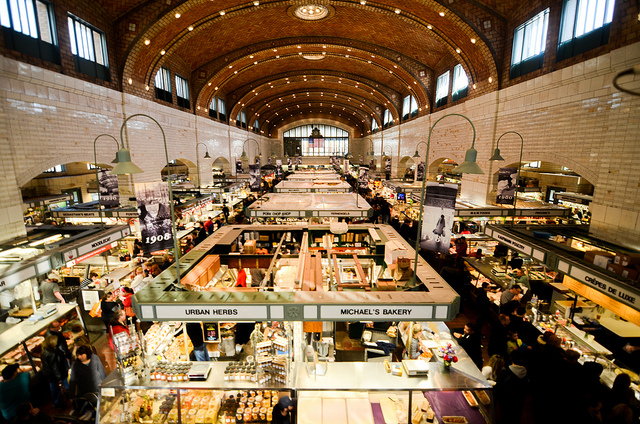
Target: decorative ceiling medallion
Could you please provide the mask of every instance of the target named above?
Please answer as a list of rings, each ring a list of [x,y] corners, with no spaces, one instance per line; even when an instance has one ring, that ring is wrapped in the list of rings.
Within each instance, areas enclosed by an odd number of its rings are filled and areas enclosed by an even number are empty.
[[[311,54],[303,54],[301,55],[304,59],[318,61],[316,60],[321,60],[325,58],[326,56],[322,54],[313,54],[309,53]]]
[[[299,19],[307,21],[318,21],[326,18],[331,16],[335,13],[334,9],[330,6],[326,5],[315,4],[311,3],[292,7],[289,12],[290,14]]]

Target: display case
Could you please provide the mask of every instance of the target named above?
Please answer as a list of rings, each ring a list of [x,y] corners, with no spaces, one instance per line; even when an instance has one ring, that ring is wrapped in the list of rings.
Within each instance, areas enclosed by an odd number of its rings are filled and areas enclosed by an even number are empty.
[[[68,335],[68,341],[70,345],[73,341],[71,329],[78,324],[82,329],[81,333],[73,334],[73,336],[84,334],[85,328],[76,305],[64,304],[56,304],[57,312],[48,317],[35,322],[27,319],[9,328],[0,334],[0,363],[2,367],[9,364],[19,364],[21,370],[38,372],[41,367],[40,359],[42,350],[41,346],[48,328],[52,321],[59,321],[62,326],[63,333]]]

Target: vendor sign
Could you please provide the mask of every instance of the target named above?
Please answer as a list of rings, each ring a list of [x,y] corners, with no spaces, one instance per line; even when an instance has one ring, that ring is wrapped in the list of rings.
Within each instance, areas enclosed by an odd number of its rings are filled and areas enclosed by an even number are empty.
[[[512,205],[514,202],[514,197],[517,185],[517,167],[504,167],[499,169],[496,204],[503,204]]]
[[[100,196],[100,200],[99,203],[104,206],[119,206],[119,189],[117,175],[108,174],[106,170],[100,170],[98,174],[98,180]]]
[[[281,179],[283,178],[283,174],[282,161],[281,159],[277,159],[276,162],[276,178]]]
[[[256,191],[260,190],[261,179],[260,178],[260,166],[256,164],[257,165],[249,165],[249,167],[250,187],[252,191]]]
[[[359,173],[358,186],[359,190],[367,190],[368,188],[369,176],[369,168],[362,165],[359,169]]]
[[[449,251],[452,230],[452,226],[455,213],[455,205],[458,186],[455,184],[443,184],[428,182],[426,192],[424,204],[422,228],[420,239],[420,247],[424,249],[445,253]]]
[[[170,212],[168,184],[160,182],[152,183],[136,183],[135,187],[143,248],[145,256],[150,255],[152,252],[173,247],[173,241],[172,222]]]
[[[422,181],[424,177],[425,165],[425,163],[423,162],[419,162],[417,166],[417,181]]]
[[[237,159],[236,162],[236,174],[242,174],[243,172],[243,166],[242,161],[241,159]]]

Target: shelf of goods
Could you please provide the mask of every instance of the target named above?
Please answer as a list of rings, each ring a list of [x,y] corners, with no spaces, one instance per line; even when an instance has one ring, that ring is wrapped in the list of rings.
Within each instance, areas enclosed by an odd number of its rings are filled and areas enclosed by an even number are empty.
[[[40,367],[40,354],[42,349],[41,345],[44,340],[46,332],[51,322],[58,320],[61,323],[63,333],[68,337],[67,343],[72,345],[74,337],[84,334],[84,327],[82,333],[73,334],[71,330],[74,325],[82,324],[78,317],[79,313],[76,305],[64,304],[56,304],[57,312],[48,317],[38,321],[31,321],[27,319],[9,328],[0,334],[0,369],[10,364],[19,364],[21,370],[26,371],[39,371]]]
[[[353,363],[329,363],[325,375],[308,374],[304,363],[294,363],[291,376],[284,384],[273,380],[264,382],[228,379],[228,367],[251,367],[231,363],[192,363],[210,368],[205,381],[157,381],[145,380],[126,386],[117,372],[112,373],[103,383],[100,390],[99,423],[104,424],[121,422],[174,423],[269,423],[273,407],[281,396],[297,394],[298,404],[295,412],[299,424],[340,423],[374,424],[378,422],[397,423],[465,422],[478,424],[491,423],[491,387],[477,369],[471,371],[457,367],[443,373],[441,363],[426,363],[427,377],[409,377],[405,374],[398,376],[386,371],[383,362]],[[466,421],[458,421],[449,417],[460,417]]]

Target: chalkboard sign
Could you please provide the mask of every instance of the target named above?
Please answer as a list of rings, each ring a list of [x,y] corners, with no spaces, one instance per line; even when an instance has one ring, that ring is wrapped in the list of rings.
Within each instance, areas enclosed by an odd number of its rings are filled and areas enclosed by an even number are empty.
[[[215,323],[203,323],[204,329],[204,340],[207,342],[215,342],[219,341],[219,327],[217,322]]]

